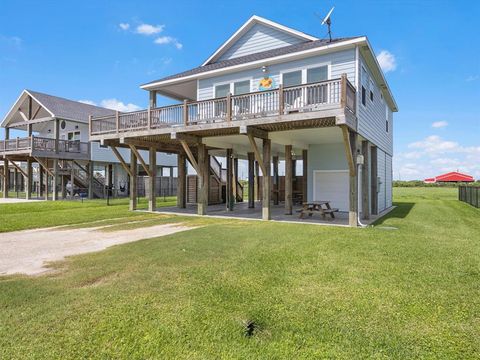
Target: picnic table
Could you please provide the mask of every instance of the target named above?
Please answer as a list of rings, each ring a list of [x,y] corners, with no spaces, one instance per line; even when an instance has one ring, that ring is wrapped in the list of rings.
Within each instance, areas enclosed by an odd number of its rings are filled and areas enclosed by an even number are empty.
[[[334,213],[340,210],[336,208],[331,208],[330,201],[313,201],[311,202],[303,202],[303,206],[300,212],[299,218],[303,218],[306,213],[311,217],[314,213],[318,213],[325,219],[327,214],[329,214],[333,220],[335,218]]]

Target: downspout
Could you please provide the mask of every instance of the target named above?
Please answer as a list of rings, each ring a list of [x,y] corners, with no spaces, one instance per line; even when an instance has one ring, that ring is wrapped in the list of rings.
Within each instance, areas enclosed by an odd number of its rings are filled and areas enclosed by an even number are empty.
[[[357,198],[357,202],[359,205],[362,200],[362,187],[360,183],[362,180],[358,176],[356,177],[360,180],[358,181],[357,182]],[[360,213],[357,208],[357,223],[361,228],[365,228],[369,226],[367,225],[362,223],[360,219]],[[360,168],[362,165],[357,162],[357,176],[360,172]],[[363,208],[362,206],[362,210],[363,212]]]

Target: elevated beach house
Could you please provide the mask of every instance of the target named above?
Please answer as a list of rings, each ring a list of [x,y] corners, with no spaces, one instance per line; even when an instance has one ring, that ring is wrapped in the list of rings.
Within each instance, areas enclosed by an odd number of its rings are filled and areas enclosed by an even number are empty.
[[[129,175],[120,164],[110,149],[101,147],[98,143],[89,143],[89,115],[100,116],[115,116],[115,111],[30,90],[24,90],[0,124],[5,130],[5,140],[0,141],[0,179],[3,197],[8,197],[13,192],[24,191],[27,199],[32,198],[32,191],[36,193],[35,197],[55,200],[74,196],[102,197],[106,195],[106,188],[110,193],[115,190],[115,195],[127,196],[129,188]],[[170,168],[171,176],[176,165],[176,157],[162,154],[158,163]],[[125,157],[129,157],[128,151],[122,150]],[[21,136],[11,136],[14,133]]]
[[[187,212],[189,198],[195,200],[197,214],[218,214],[218,206],[210,206],[219,192],[226,204],[224,210],[232,216],[237,212],[267,220],[272,218],[272,210],[281,211],[283,218],[299,219],[296,211],[306,204],[327,203],[347,225],[357,226],[358,221],[387,211],[392,205],[392,162],[393,112],[397,112],[397,106],[367,37],[357,37],[323,40],[254,15],[198,67],[145,84],[140,87],[149,92],[149,108],[142,111],[112,115],[92,114],[90,121],[90,139],[113,148],[130,148],[132,162],[119,159],[127,171],[136,172],[135,149],[178,153],[178,210]],[[238,159],[248,162],[248,202],[234,205],[243,199],[241,186],[238,181]],[[179,104],[157,108],[157,95],[179,100]],[[197,173],[196,181],[187,182],[185,169],[187,159]],[[212,158],[226,158],[226,172]],[[150,198],[150,209],[155,210],[155,198]],[[284,168],[284,176],[279,176],[279,162]],[[131,198],[131,209],[135,209],[137,203]]]

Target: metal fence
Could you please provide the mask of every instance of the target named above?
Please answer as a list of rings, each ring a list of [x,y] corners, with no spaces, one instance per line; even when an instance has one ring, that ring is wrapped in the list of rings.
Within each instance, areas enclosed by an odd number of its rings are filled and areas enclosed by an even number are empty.
[[[475,207],[480,208],[480,187],[474,186],[459,186],[458,190],[459,192],[459,200],[463,202],[465,202]]]

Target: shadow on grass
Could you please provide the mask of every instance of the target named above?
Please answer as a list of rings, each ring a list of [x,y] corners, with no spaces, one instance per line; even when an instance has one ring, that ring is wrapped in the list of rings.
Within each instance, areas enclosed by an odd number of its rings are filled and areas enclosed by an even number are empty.
[[[413,202],[394,202],[393,205],[397,207],[396,208],[384,216],[373,223],[373,225],[380,225],[387,221],[389,219],[394,218],[401,219],[406,218],[412,209],[415,205],[415,203]]]

